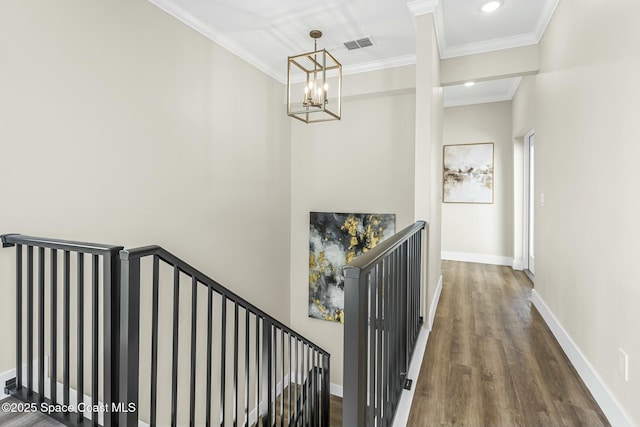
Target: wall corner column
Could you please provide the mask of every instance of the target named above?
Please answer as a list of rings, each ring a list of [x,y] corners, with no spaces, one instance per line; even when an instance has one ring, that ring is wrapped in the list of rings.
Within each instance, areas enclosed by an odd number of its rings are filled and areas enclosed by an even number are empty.
[[[422,303],[422,312],[426,319],[426,311],[434,297],[436,288],[441,275],[441,247],[442,139],[442,89],[440,85],[440,60],[435,29],[435,13],[437,13],[438,1],[423,1],[409,1],[408,6],[415,16],[416,32],[416,108],[415,135],[414,220],[426,220],[429,224],[429,232],[427,249],[423,254],[423,266],[426,266],[426,274],[422,281],[427,286],[423,288]]]

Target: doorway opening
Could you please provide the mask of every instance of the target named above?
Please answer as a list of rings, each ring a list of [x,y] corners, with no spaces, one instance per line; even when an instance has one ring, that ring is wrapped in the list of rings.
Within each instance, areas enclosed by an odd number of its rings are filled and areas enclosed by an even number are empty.
[[[533,282],[535,275],[535,200],[535,133],[532,129],[524,138],[524,199],[525,203],[524,210],[524,237],[523,241],[524,245],[523,252],[524,271]]]

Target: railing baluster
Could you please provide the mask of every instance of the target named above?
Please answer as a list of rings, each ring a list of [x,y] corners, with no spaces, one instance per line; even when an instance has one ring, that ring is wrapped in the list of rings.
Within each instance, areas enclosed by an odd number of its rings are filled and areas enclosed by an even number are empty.
[[[192,313],[191,322],[191,361],[190,384],[190,419],[189,426],[195,427],[196,386],[196,356],[197,324],[197,280],[194,275],[192,278],[192,300],[191,315]]]
[[[415,340],[413,340],[414,334],[415,326],[413,321],[415,312],[415,303],[414,299],[415,295],[414,291],[413,262],[412,256],[413,252],[413,245],[414,239],[412,236],[407,243],[406,266],[407,264],[407,279],[409,287],[408,294],[409,307],[408,312],[408,320],[409,330],[408,332],[410,339],[409,341],[412,348]],[[408,355],[410,362],[410,355]]]
[[[273,417],[272,406],[272,354],[272,331],[271,320],[268,318],[263,318],[262,345],[262,371],[263,397],[265,400],[265,405],[266,413],[263,414],[263,426],[271,426]]]
[[[329,355],[323,353],[322,360],[323,360],[322,373],[323,382],[322,386],[323,390],[322,397],[322,427],[329,427],[330,421],[330,375],[329,377],[330,369],[330,360]]]
[[[16,324],[16,387],[18,392],[22,386],[22,343],[23,331],[22,325],[23,309],[22,294],[23,282],[22,272],[23,274],[22,258],[23,252],[22,245],[18,244],[16,247]]]
[[[316,415],[317,411],[317,370],[316,372],[317,361],[315,349],[311,348],[311,366],[311,379],[312,377],[311,386],[312,393],[311,400],[311,404],[312,408],[311,413],[311,417],[312,425],[317,426],[317,419]]]
[[[249,423],[249,392],[249,380],[250,376],[249,365],[249,352],[250,320],[250,314],[249,310],[245,308],[245,397],[245,423],[248,427]]]
[[[92,258],[92,340],[92,405],[98,405],[98,394],[99,386],[98,382],[99,370],[99,321],[99,255],[93,255]],[[92,423],[94,427],[98,426],[98,412],[91,412]]]
[[[112,426],[115,422],[117,416],[113,410],[113,403],[117,404],[119,400],[120,372],[119,362],[120,332],[120,263],[118,259],[119,248],[112,248],[102,256],[103,272],[102,276],[103,294],[103,372],[103,402],[109,410],[103,413],[103,426]]]
[[[179,287],[180,273],[178,266],[174,266],[174,275],[173,284],[174,288],[173,297],[173,326],[172,359],[172,366],[171,417],[171,426],[174,427],[177,425],[177,410],[178,388],[178,362],[179,327],[179,303],[180,291]]]
[[[259,426],[260,424],[260,418],[262,414],[260,408],[260,382],[261,378],[260,373],[261,354],[260,339],[260,317],[256,313],[255,319],[256,319],[255,326],[255,370],[256,374],[255,379],[256,409],[256,425]]]
[[[407,243],[404,243],[400,249],[400,278],[401,290],[400,307],[401,309],[399,315],[402,328],[400,336],[402,343],[400,353],[401,351],[401,371],[406,379],[409,364],[407,346],[409,345],[408,332],[408,326],[409,322],[408,315],[408,307],[410,295],[408,292],[409,288],[407,270]]]
[[[155,427],[157,423],[157,381],[158,359],[158,336],[159,292],[159,261],[158,256],[154,255],[153,260],[152,287],[152,312],[151,345],[151,350],[150,401],[150,426]]]
[[[45,396],[44,363],[45,347],[44,349],[45,339],[44,335],[45,331],[45,248],[39,248],[38,265],[38,307],[39,305],[38,314],[38,384],[39,402],[44,402]]]
[[[63,281],[63,293],[64,304],[63,325],[63,403],[67,408],[70,403],[70,320],[71,303],[70,296],[70,252],[65,250],[64,253]]]
[[[397,326],[395,321],[396,303],[395,294],[397,289],[396,272],[396,262],[395,251],[389,255],[390,259],[390,272],[388,285],[389,297],[385,313],[387,320],[385,323],[385,332],[386,336],[385,349],[385,354],[387,355],[388,371],[388,375],[385,382],[385,398],[383,402],[385,413],[388,407],[388,402],[393,399],[393,395],[395,390],[396,376],[395,354],[396,354],[395,348],[396,336],[391,332],[396,331]]]
[[[303,424],[310,422],[310,403],[309,388],[311,379],[310,376],[310,367],[309,346],[305,343],[305,384],[304,391],[305,409],[303,413]]]
[[[50,249],[50,261],[51,287],[50,304],[51,308],[50,313],[50,393],[50,399],[52,403],[57,404],[57,249]]]
[[[84,254],[80,252],[77,255],[77,325],[77,403],[84,402]],[[78,410],[77,417],[77,421],[81,422],[83,418],[83,412]]]
[[[297,337],[295,343],[295,365],[296,377],[295,400],[295,415],[296,421],[300,413],[301,407],[300,409],[301,392],[298,386],[301,382],[299,352],[300,343]]]
[[[220,348],[221,358],[220,365],[221,363],[220,398],[220,426],[224,427],[225,421],[225,409],[226,403],[225,399],[226,397],[225,393],[226,387],[226,340],[227,302],[225,294],[222,296],[221,317],[221,344]]]
[[[384,310],[382,314],[384,316],[384,320],[381,324],[383,340],[382,347],[382,352],[384,359],[384,367],[380,374],[380,379],[383,389],[378,410],[380,419],[377,421],[378,425],[382,425],[382,415],[386,409],[385,404],[391,397],[391,385],[393,381],[393,362],[392,355],[393,355],[392,344],[393,338],[389,332],[392,328],[393,294],[395,284],[393,280],[394,270],[393,254],[390,254],[385,261],[385,265],[386,269],[385,274]]]
[[[239,367],[238,362],[239,332],[238,328],[239,316],[239,310],[238,303],[234,301],[234,343],[233,352],[232,356],[234,361],[233,370],[233,423],[234,427],[237,426],[238,416],[238,383]]]
[[[289,363],[288,370],[288,417],[290,421],[292,417],[292,403],[291,399],[292,395],[292,390],[291,390],[294,385],[292,369],[292,335],[290,332],[288,335],[288,359]]]
[[[30,396],[33,394],[33,317],[34,316],[33,309],[33,291],[34,282],[33,273],[33,246],[28,246],[27,249],[27,368],[27,395]]]
[[[395,330],[395,293],[397,283],[395,279],[396,268],[395,251],[389,255],[389,265],[390,269],[388,279],[388,295],[387,306],[385,312],[386,319],[385,326],[385,354],[387,358],[387,362],[388,366],[387,375],[385,379],[385,395],[383,401],[383,409],[386,414],[388,403],[393,397],[393,392],[395,389],[396,376],[395,365],[395,337],[391,332]]]
[[[322,401],[321,397],[323,388],[322,379],[322,359],[319,350],[316,350],[316,366],[317,392],[316,399],[317,403],[316,408],[316,418],[318,421],[317,425],[321,425],[321,421]]]
[[[285,415],[284,414],[284,407],[285,385],[285,371],[284,348],[284,330],[280,329],[281,359],[281,380],[280,403],[281,426],[284,426]]]
[[[213,288],[209,285],[207,288],[208,292],[207,325],[207,338],[206,377],[206,416],[205,421],[206,427],[211,427],[211,418],[212,380],[212,367],[213,357],[212,353],[213,315]]]
[[[369,370],[370,381],[369,392],[371,396],[371,408],[369,411],[369,418],[373,424],[379,419],[382,406],[383,386],[380,375],[382,372],[382,355],[388,339],[384,333],[384,323],[388,320],[384,310],[386,310],[389,291],[389,282],[384,279],[384,269],[389,267],[385,262],[375,266],[373,270],[369,275],[369,287],[374,298],[371,304],[371,357],[370,355],[371,364]],[[388,363],[387,358],[383,362]]]
[[[374,270],[375,274],[374,279],[378,307],[375,325],[377,325],[376,352],[376,362],[375,375],[376,381],[375,417],[371,418],[371,422],[381,426],[381,420],[384,410],[384,403],[388,397],[388,390],[387,386],[389,377],[390,364],[389,353],[389,343],[390,301],[393,290],[393,286],[390,279],[388,259],[385,260],[383,264],[385,271],[383,276],[380,266],[376,266]]]

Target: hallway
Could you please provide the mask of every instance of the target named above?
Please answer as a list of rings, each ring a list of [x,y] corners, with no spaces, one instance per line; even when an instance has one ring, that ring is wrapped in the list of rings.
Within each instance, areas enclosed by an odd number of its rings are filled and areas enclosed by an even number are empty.
[[[433,330],[430,335],[417,384],[409,420],[410,426],[602,426],[609,424],[530,300],[532,285],[523,273],[507,267],[448,261],[443,261],[443,287]]]

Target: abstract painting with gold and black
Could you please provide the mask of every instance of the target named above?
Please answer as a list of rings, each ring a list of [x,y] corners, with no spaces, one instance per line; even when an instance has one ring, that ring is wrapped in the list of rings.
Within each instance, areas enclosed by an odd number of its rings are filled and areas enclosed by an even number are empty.
[[[309,317],[344,323],[344,279],[342,273],[342,267],[358,256],[366,252],[387,238],[393,235],[395,231],[395,214],[359,214],[310,212],[309,270]]]

